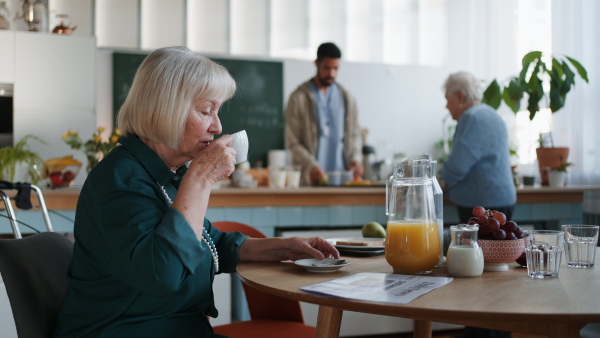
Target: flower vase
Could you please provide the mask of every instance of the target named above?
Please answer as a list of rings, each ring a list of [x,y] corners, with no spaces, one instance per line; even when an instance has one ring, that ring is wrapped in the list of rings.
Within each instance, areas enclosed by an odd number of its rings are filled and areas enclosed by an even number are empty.
[[[549,185],[549,181],[547,168],[556,168],[562,161],[566,161],[568,157],[569,153],[569,148],[560,147],[549,147],[545,148],[537,148],[536,152],[541,179],[541,185],[545,186]]]
[[[560,188],[564,187],[565,177],[566,172],[562,171],[549,171],[548,174],[549,186],[551,187]]]

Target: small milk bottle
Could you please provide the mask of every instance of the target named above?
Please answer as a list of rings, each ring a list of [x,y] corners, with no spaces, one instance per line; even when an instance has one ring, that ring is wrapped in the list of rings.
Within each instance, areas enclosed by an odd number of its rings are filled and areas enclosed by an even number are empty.
[[[449,274],[455,277],[476,277],[482,275],[484,266],[484,259],[482,250],[477,241],[478,237],[478,226],[474,225],[459,224],[450,227],[451,235],[451,242],[447,252],[446,262]]]

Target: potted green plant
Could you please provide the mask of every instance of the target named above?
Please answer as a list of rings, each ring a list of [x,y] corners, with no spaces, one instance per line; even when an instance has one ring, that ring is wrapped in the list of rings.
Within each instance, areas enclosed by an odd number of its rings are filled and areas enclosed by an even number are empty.
[[[549,186],[554,187],[563,187],[565,183],[565,177],[567,170],[567,168],[574,165],[573,163],[564,161],[561,157],[560,162],[557,166],[553,167],[547,167],[548,176],[549,182]]]
[[[43,144],[47,143],[34,135],[27,135],[14,145],[14,147],[8,146],[0,148],[0,180],[12,182],[14,181],[19,165],[23,165],[27,167],[27,172],[32,183],[35,184],[41,179],[41,174],[40,170],[43,164],[42,158],[35,152],[30,149],[27,143],[29,139],[33,139]]]
[[[521,102],[527,93],[527,109],[529,113],[529,119],[533,120],[540,108],[540,103],[544,100],[544,105],[550,109],[553,114],[564,107],[567,95],[575,84],[576,72],[585,82],[589,82],[586,69],[576,60],[568,56],[560,57],[552,55],[550,65],[545,62],[541,51],[533,51],[526,54],[522,60],[522,68],[518,76],[511,77],[501,86],[495,78],[484,92],[482,101],[495,109],[499,107],[502,101],[515,113],[521,110]],[[540,172],[542,180],[542,185],[548,185],[548,176],[545,167],[558,167],[560,159],[568,157],[569,149],[565,147],[555,147],[550,133],[548,142],[544,142],[540,137],[540,147],[536,150]]]

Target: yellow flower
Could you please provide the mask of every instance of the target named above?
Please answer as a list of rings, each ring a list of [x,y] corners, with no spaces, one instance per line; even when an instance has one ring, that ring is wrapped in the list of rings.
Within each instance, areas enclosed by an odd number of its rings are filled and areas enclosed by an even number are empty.
[[[120,136],[121,136],[121,131],[117,128],[116,127],[114,131],[115,135]]]
[[[102,138],[102,132],[107,129],[104,127],[98,127],[96,132],[92,134],[90,138],[86,140],[81,139],[78,132],[74,132],[69,130],[64,134],[62,136],[65,143],[73,149],[82,149],[88,158],[88,161],[93,161],[88,164],[88,169],[94,166],[98,161],[92,160],[97,154],[101,153],[105,157],[111,150],[115,148],[118,140],[117,130],[113,130],[113,131],[107,140]]]

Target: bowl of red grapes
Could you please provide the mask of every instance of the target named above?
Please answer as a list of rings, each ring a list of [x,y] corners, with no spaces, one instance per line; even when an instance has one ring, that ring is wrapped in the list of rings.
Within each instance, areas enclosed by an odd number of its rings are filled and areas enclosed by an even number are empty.
[[[478,237],[478,242],[483,252],[484,258],[484,271],[508,271],[508,264],[520,258],[524,251],[525,245],[525,240],[523,236],[523,230],[513,221],[507,221],[506,215],[501,212],[487,209],[477,205],[472,212],[473,216],[469,219],[468,224],[475,224],[479,226]]]

